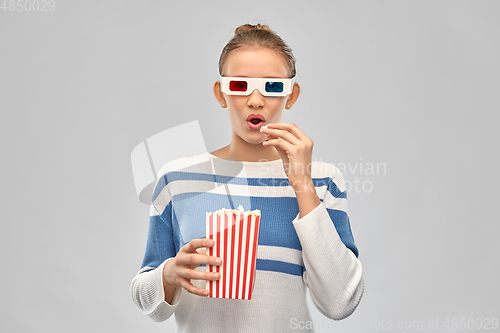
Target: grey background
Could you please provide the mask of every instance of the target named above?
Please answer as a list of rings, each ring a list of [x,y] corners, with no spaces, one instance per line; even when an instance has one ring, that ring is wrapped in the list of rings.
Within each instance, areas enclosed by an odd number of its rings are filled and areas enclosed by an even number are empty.
[[[437,320],[441,331],[447,319],[463,318],[483,321],[499,317],[498,214],[494,211],[498,200],[498,129],[500,56],[500,2],[494,1],[226,1],[171,2],[167,1],[57,1],[55,12],[0,11],[1,207],[2,306],[0,332],[162,332],[175,330],[174,318],[158,325],[139,313],[129,297],[129,283],[140,267],[146,241],[149,209],[136,196],[129,157],[134,147],[157,132],[198,119],[210,152],[231,142],[227,111],[219,107],[212,94],[220,52],[239,24],[264,22],[279,33],[294,49],[302,95],[283,120],[296,123],[314,142],[314,158],[345,166],[344,175],[348,183],[365,183],[365,191],[352,189],[348,194],[352,230],[364,265],[365,294],[356,312],[349,318],[336,324],[312,310],[318,332],[343,331],[362,332],[394,329],[400,326],[409,331],[421,322],[424,329]],[[371,162],[386,165],[376,173],[364,172]],[[177,142],[189,139],[189,132]]]

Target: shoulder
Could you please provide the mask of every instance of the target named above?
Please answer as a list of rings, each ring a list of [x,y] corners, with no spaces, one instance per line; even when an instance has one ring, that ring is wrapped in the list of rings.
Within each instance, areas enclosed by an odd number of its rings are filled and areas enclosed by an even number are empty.
[[[169,187],[169,183],[176,180],[182,180],[183,178],[180,173],[185,172],[206,172],[210,167],[210,163],[207,152],[193,156],[176,158],[164,164],[157,173],[157,177],[155,183],[152,197],[154,202],[161,193],[168,193],[168,191],[163,191]]]
[[[160,169],[157,174],[157,178],[160,178],[171,172],[182,171],[189,170],[196,166],[203,165],[209,162],[208,153],[203,153],[197,155],[177,158],[170,161],[163,165]]]
[[[323,161],[313,161],[311,164],[311,174],[312,178],[321,179],[327,179],[328,182],[332,181],[341,192],[345,191],[346,187],[344,178],[340,170],[333,164]]]

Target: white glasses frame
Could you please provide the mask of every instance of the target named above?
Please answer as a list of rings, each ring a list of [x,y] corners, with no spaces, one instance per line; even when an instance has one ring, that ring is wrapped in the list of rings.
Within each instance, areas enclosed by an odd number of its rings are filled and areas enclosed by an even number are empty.
[[[237,77],[226,77],[220,76],[220,83],[221,91],[229,95],[234,95],[249,96],[256,88],[264,96],[268,97],[275,96],[286,96],[292,93],[295,80],[294,78],[289,79],[269,78],[259,78]],[[247,91],[230,91],[229,86],[230,81],[243,81],[247,82]],[[267,82],[278,82],[283,83],[283,92],[266,92],[265,87]]]

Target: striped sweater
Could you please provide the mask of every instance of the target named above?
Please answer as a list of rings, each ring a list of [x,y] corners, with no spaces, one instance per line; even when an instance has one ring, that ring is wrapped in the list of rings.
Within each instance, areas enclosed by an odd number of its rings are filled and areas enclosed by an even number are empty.
[[[296,331],[297,323],[311,321],[306,302],[307,287],[317,309],[328,318],[338,320],[349,316],[356,308],[361,298],[364,287],[361,265],[350,227],[343,176],[335,166],[321,161],[313,161],[310,170],[316,190],[321,202],[315,209],[301,218],[295,193],[284,171],[282,160],[255,162],[245,162],[219,158],[208,152],[191,157],[183,158],[169,162],[160,170],[152,198],[148,237],[142,267],[132,281],[131,288],[132,299],[141,312],[156,321],[164,321],[175,313],[178,332],[281,332]],[[171,304],[164,301],[162,278],[162,269],[167,260],[174,257],[181,247],[192,239],[205,237],[206,212],[213,212],[223,208],[237,208],[241,204],[245,210],[259,209],[262,215],[257,253],[255,280],[252,300],[221,299],[197,296],[178,288]],[[191,280],[196,287],[205,288],[205,281]],[[196,267],[203,272],[206,267]]]

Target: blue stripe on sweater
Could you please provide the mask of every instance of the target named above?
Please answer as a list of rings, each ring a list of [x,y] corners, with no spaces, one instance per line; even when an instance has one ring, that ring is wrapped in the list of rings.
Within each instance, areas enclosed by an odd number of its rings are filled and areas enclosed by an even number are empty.
[[[302,276],[303,266],[291,263],[279,261],[263,259],[256,259],[256,270],[279,272],[298,276]]]
[[[341,240],[347,248],[348,248],[358,257],[359,253],[354,241],[351,229],[350,227],[349,218],[346,212],[338,210],[332,209],[327,208],[327,211],[332,221],[334,221],[334,225]]]
[[[332,181],[328,183],[328,185],[327,190],[331,193],[333,197],[338,198],[347,198],[346,193],[346,191],[341,191],[333,181]]]
[[[147,266],[156,268],[165,260],[176,255],[175,243],[162,241],[165,239],[173,239],[171,225],[169,225],[158,215],[156,216],[150,216],[148,236],[145,253],[141,267],[142,268]]]
[[[256,270],[267,271],[278,272],[298,276],[302,276],[303,272],[305,271],[305,267],[300,265],[295,264],[281,261],[265,259],[261,259],[257,258],[256,261]],[[200,267],[204,267],[207,265],[201,264]]]
[[[257,208],[261,210],[261,225],[259,235],[259,245],[285,247],[301,251],[302,249],[298,236],[291,221],[296,217],[299,211],[296,197],[250,197],[251,201],[252,209]]]

